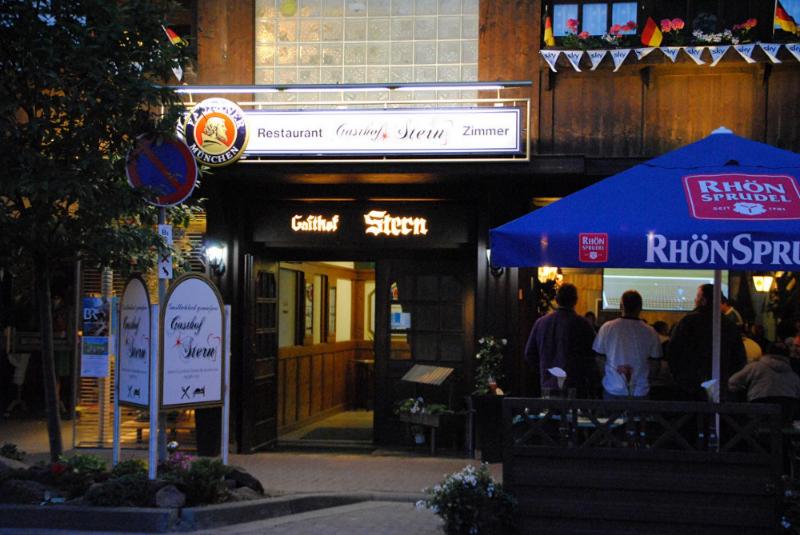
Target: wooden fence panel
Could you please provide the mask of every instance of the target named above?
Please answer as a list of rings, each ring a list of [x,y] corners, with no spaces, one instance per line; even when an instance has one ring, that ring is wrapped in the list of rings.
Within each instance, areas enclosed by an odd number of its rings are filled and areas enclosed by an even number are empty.
[[[765,405],[638,401],[612,401],[508,398],[504,401],[505,447],[503,473],[505,487],[519,500],[523,531],[531,534],[543,529],[548,533],[732,533],[742,534],[772,533],[778,525],[781,459],[780,412],[777,406]]]

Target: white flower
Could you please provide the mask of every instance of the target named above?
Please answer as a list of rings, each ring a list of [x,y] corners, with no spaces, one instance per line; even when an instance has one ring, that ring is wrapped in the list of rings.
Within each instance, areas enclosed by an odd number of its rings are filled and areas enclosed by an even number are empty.
[[[418,500],[415,505],[416,509],[421,511],[426,509],[426,505],[424,500]]]

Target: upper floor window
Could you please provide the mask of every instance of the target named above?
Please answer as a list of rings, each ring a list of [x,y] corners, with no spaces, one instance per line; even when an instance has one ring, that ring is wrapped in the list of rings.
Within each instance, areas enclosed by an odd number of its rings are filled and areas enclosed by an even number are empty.
[[[568,32],[568,21],[572,19],[578,21],[577,33],[586,32],[592,35],[602,35],[608,32],[611,27],[616,25],[624,26],[630,21],[637,22],[638,2],[622,2],[570,1],[552,0],[552,19],[554,36],[565,36]],[[637,30],[623,30],[622,34],[632,34]]]

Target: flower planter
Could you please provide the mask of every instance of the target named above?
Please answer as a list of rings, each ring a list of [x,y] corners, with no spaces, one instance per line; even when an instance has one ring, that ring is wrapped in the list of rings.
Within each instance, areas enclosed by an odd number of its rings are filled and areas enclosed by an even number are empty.
[[[440,424],[440,419],[438,414],[431,414],[398,414],[400,421],[415,425],[422,425],[422,426],[438,428]]]

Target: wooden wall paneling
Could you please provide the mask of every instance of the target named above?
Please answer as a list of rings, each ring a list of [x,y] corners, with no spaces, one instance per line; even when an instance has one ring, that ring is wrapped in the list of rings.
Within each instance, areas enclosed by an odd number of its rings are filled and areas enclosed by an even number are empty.
[[[695,66],[679,67],[668,66],[654,68],[645,104],[648,111],[645,123],[645,155],[658,155],[703,138],[720,126],[726,126],[742,137],[759,137],[761,133],[753,131],[753,114],[764,114],[756,84],[762,83],[757,70],[749,66],[741,67],[718,66],[713,68],[699,69]]]
[[[775,66],[768,66],[770,71],[767,78],[766,107],[766,143],[788,150],[800,151],[800,100],[798,96],[800,85],[800,69],[795,65],[777,65]]]
[[[286,383],[287,371],[286,360],[278,360],[278,377],[279,379],[277,383],[278,393],[277,391],[278,407],[277,413],[278,419],[278,426],[279,428],[286,425]]]
[[[289,425],[295,422],[298,418],[297,410],[298,405],[297,400],[298,369],[298,362],[294,359],[286,360],[286,372],[284,376],[286,385],[285,425]]]
[[[531,98],[531,130],[528,134],[535,152],[539,112],[535,98],[539,93],[539,51],[541,42],[542,18],[543,9],[541,0],[488,0],[480,1],[479,38],[479,80],[484,81],[507,80],[532,80],[533,87],[504,92],[502,96]]]
[[[552,72],[547,66],[539,69],[538,78],[539,82],[538,87],[538,109],[534,100],[533,107],[537,109],[538,123],[533,123],[531,127],[539,130],[536,135],[538,139],[533,151],[538,154],[548,154],[553,152],[554,142],[554,119],[553,114],[556,88],[557,74]]]
[[[324,354],[318,354],[311,357],[311,380],[309,385],[310,391],[310,402],[311,400],[310,414],[312,415],[322,411],[323,407],[323,397],[325,385],[323,379],[323,370]]]
[[[255,0],[238,0],[234,2],[228,2],[224,0],[197,0],[197,49],[198,63],[197,84],[253,84],[255,75],[254,59],[255,43]],[[230,100],[249,100],[253,95],[224,95]]]
[[[312,356],[308,355],[298,360],[298,420],[301,420],[311,415],[311,366]]]
[[[323,410],[330,409],[333,405],[333,394],[335,386],[336,377],[334,373],[333,364],[337,353],[333,353],[324,355],[322,374],[322,379],[324,386],[323,398],[322,403]]]
[[[577,153],[592,156],[614,157],[637,156],[641,154],[642,81],[639,75],[639,69],[623,69],[619,72],[571,73],[557,73],[558,84],[553,97],[553,133],[555,153]]]

